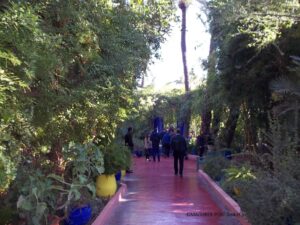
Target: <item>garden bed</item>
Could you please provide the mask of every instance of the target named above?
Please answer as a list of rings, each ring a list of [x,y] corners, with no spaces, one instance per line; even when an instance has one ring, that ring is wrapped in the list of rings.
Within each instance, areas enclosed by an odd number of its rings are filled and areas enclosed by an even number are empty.
[[[243,214],[240,207],[227,193],[202,170],[199,170],[199,176],[201,180],[205,185],[209,193],[211,193],[214,197],[218,203],[225,207],[226,210],[229,215],[234,215],[234,219],[235,217],[241,225],[250,225],[250,224],[247,219]]]
[[[87,225],[98,225],[105,224],[102,222],[106,220],[108,215],[110,215],[113,210],[118,203],[120,198],[127,192],[127,187],[126,185],[121,183],[122,184],[118,185],[118,190],[115,194],[111,199],[96,198],[92,200],[89,204],[91,206],[92,210],[92,217],[90,221]],[[20,219],[16,209],[6,206],[2,206],[0,209],[0,225],[5,225],[10,224],[8,225],[19,224],[23,224],[22,219]],[[64,220],[60,222],[56,222],[62,225],[64,224]]]
[[[115,194],[108,202],[102,210],[98,216],[93,218],[91,225],[105,225],[107,220],[112,213],[115,208],[118,204],[124,195],[127,191],[127,187],[126,184],[121,183],[121,185],[117,192]]]
[[[248,220],[245,216],[237,202],[229,195],[219,186],[218,181],[214,181],[210,176],[201,169],[198,168],[200,168],[199,161],[199,156],[193,155],[189,155],[189,159],[195,160],[197,165],[197,169],[199,176],[200,180],[204,183],[205,187],[207,190],[207,192],[211,194],[213,199],[219,204],[224,211],[225,211],[224,216],[229,215],[241,225],[250,225],[249,221]],[[229,221],[233,224],[237,224],[232,221]],[[226,218],[224,219],[228,219],[230,218]]]

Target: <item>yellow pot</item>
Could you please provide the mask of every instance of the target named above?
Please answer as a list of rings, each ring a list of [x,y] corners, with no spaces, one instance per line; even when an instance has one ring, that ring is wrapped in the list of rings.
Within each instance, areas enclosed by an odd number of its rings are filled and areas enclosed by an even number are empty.
[[[116,178],[115,180],[115,175],[101,175],[97,177],[96,186],[96,193],[98,197],[110,197],[114,195],[116,191],[117,187]]]
[[[126,170],[121,170],[121,179],[123,179],[124,178],[126,174]]]

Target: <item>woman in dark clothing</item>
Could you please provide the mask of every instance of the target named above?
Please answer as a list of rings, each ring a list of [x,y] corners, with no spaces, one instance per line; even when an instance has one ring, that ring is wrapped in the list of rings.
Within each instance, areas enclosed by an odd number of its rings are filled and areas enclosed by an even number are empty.
[[[149,134],[146,134],[145,138],[144,139],[144,144],[145,156],[147,161],[150,161],[150,156],[152,145]]]

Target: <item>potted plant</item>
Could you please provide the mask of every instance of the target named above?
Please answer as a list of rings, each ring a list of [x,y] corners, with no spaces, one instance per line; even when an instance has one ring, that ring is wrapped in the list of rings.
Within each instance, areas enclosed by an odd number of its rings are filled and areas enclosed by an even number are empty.
[[[131,166],[131,154],[130,150],[126,147],[120,144],[119,147],[119,154],[121,155],[120,158],[121,159],[122,159],[120,163],[121,173],[121,180],[126,174],[126,170],[129,170]]]
[[[120,169],[115,175],[115,178],[118,184],[120,182],[122,177],[122,173]]]
[[[117,173],[122,170],[128,169],[130,165],[130,160],[128,156],[127,149],[125,151],[125,147],[118,143],[113,143],[111,144],[105,148],[104,153],[104,166],[105,170],[104,174],[97,177],[96,187],[97,195],[97,196],[102,197],[111,197],[116,192],[117,186],[115,175]]]
[[[91,209],[89,202],[95,198],[96,194],[96,190],[94,180],[96,176],[104,171],[104,162],[102,153],[98,147],[91,143],[83,144],[84,145],[71,143],[64,150],[64,158],[67,163],[63,177],[52,173],[50,174],[39,171],[25,171],[30,176],[23,185],[23,187],[20,191],[20,196],[17,205],[19,211],[29,224],[33,224],[38,225],[43,224],[47,224],[47,220],[52,225],[57,225],[60,221],[64,220],[67,225],[83,225],[87,224],[91,217]]]
[[[69,149],[67,156],[72,159],[69,165],[69,175],[64,174],[72,178],[73,185],[71,185],[70,191],[73,191],[72,195],[74,196],[69,208],[68,216],[66,217],[65,222],[66,225],[84,225],[88,223],[91,218],[92,214],[92,209],[89,203],[95,198],[96,194],[96,188],[94,180],[98,175],[104,173],[104,157],[98,146],[92,143],[87,143],[83,145],[73,145],[69,146]]]

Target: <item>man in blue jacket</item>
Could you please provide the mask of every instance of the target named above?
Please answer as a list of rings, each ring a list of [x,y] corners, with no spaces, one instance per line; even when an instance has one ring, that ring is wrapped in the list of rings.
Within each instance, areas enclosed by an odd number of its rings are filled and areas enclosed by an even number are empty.
[[[166,157],[169,157],[170,155],[170,150],[171,138],[174,134],[174,129],[172,128],[170,128],[168,132],[166,132],[162,138],[162,146]]]
[[[158,162],[160,162],[160,160],[159,146],[160,140],[160,136],[157,131],[158,130],[154,129],[150,137],[150,139],[152,143],[152,147],[153,161],[154,163],[156,160],[156,155],[158,159]]]
[[[183,176],[184,158],[187,150],[187,146],[185,138],[180,134],[180,129],[177,129],[176,134],[171,140],[171,149],[173,150],[174,162],[174,169],[175,175],[178,175],[178,160],[179,162],[179,172],[181,178]]]

